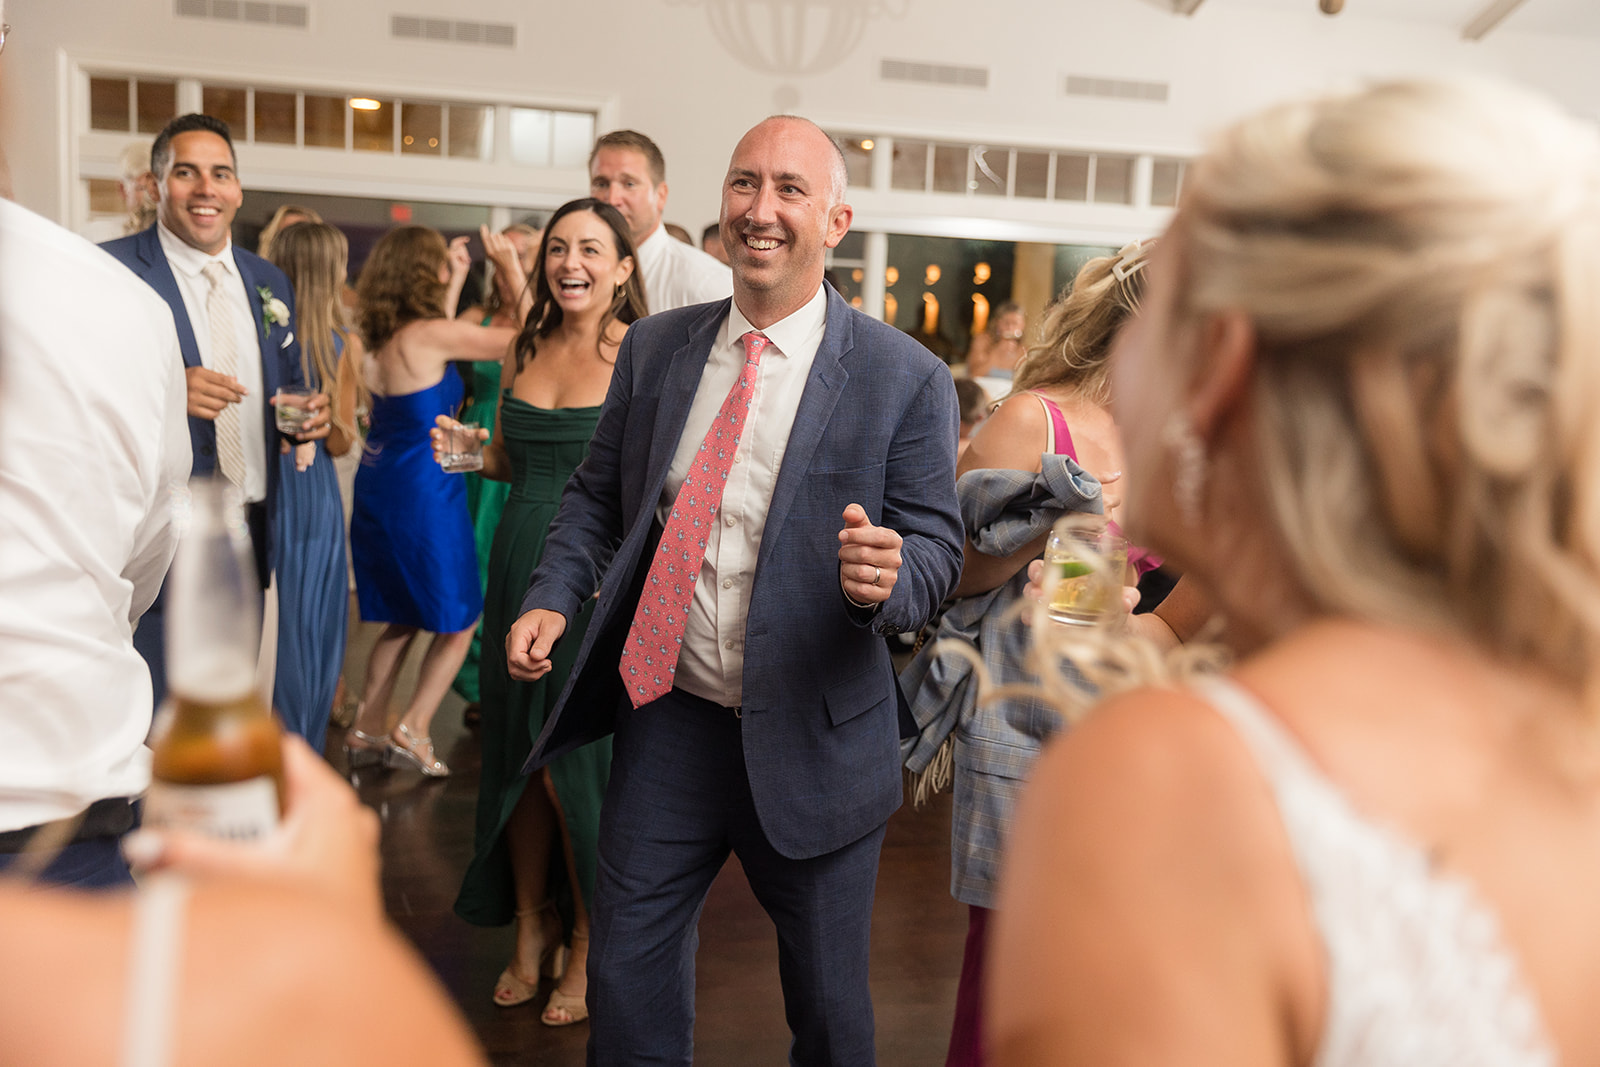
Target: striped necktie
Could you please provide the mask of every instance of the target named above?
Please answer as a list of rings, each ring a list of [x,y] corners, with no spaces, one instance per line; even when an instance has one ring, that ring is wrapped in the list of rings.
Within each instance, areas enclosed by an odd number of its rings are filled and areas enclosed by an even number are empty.
[[[210,262],[202,271],[210,286],[206,304],[210,335],[211,371],[237,378],[239,359],[234,306],[227,291],[230,275],[225,266],[218,262]],[[236,486],[243,488],[245,477],[245,467],[239,403],[229,403],[215,418],[215,432],[218,463],[225,477]]]

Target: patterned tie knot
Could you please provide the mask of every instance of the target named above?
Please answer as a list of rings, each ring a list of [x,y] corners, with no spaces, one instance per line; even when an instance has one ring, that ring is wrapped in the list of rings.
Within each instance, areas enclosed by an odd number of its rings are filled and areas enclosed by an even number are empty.
[[[753,330],[744,334],[741,339],[744,343],[747,363],[759,365],[762,354],[773,343],[760,331]]]
[[[211,261],[203,268],[202,274],[208,282],[212,289],[216,289],[223,285],[228,277],[228,270],[221,262]]]

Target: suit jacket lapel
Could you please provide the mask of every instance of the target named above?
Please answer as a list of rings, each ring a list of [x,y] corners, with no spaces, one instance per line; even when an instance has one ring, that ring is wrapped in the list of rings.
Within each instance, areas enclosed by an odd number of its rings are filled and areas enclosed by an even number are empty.
[[[777,533],[811,465],[833,411],[849,378],[842,361],[853,348],[853,333],[848,306],[830,286],[827,297],[827,317],[824,336],[817,352],[799,404],[767,515],[756,565],[756,573],[761,574],[773,546],[779,541]]]
[[[185,367],[198,367],[202,365],[196,339],[181,291],[160,242],[155,223],[138,235],[137,246],[142,267],[138,273],[170,306],[180,342],[180,349]]]
[[[260,353],[265,397],[271,397],[278,387],[285,384],[278,373],[280,362],[278,354],[269,347],[272,341],[272,329],[265,325],[264,303],[259,290],[259,283],[250,263],[235,253],[233,258],[245,288],[252,316],[252,324]]]

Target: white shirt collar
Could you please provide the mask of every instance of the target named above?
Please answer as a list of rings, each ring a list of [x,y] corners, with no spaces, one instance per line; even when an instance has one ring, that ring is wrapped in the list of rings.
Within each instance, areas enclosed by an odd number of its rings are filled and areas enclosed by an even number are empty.
[[[158,238],[170,265],[191,276],[200,276],[207,265],[214,262],[221,263],[233,276],[240,276],[232,252],[231,237],[222,252],[212,256],[186,243],[158,220],[157,225]]]
[[[811,300],[788,316],[759,331],[764,334],[780,354],[789,355],[801,350],[803,343],[824,327],[827,311],[826,283],[822,283]],[[756,329],[742,313],[735,298],[731,305],[728,320],[728,335],[730,342],[738,344],[745,333]]]

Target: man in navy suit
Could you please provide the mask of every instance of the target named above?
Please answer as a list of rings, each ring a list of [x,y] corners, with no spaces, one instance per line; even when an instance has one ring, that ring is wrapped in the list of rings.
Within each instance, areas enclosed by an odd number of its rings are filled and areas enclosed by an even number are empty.
[[[531,681],[549,671],[551,649],[585,600],[600,595],[562,696],[530,756],[530,769],[614,730],[614,758],[600,823],[599,868],[588,962],[592,1064],[689,1063],[692,1055],[695,925],[710,882],[733,851],[776,928],[793,1063],[865,1065],[875,1061],[867,947],[873,894],[886,820],[902,801],[896,683],[882,635],[919,629],[959,577],[963,544],[954,479],[959,415],[948,369],[905,335],[849,308],[823,281],[825,254],[849,229],[843,154],[827,135],[804,118],[776,117],[757,125],[737,145],[724,183],[720,227],[733,266],[734,298],[654,315],[634,323],[624,339],[588,458],[571,479],[506,648],[512,676]],[[707,528],[678,514],[709,455],[725,412],[753,375],[753,396],[734,410],[740,428]],[[703,559],[694,554],[686,612],[676,629],[650,620],[664,589],[660,568],[687,526],[706,541]],[[676,653],[664,667],[639,667],[639,649],[652,640]]]
[[[196,476],[219,471],[242,489],[261,585],[268,585],[273,559],[270,516],[277,497],[278,449],[289,445],[276,428],[273,405],[278,387],[305,388],[300,349],[293,332],[294,298],[288,278],[270,263],[231,244],[231,225],[243,198],[228,125],[210,116],[190,113],[170,121],[152,145],[151,169],[159,188],[157,222],[146,230],[101,246],[152,286],[172,309],[185,368],[188,421]],[[165,694],[164,626],[159,598],[134,633],[135,646],[150,665],[157,705]],[[293,439],[303,443],[328,435],[327,397],[319,394],[311,400],[312,415]]]

